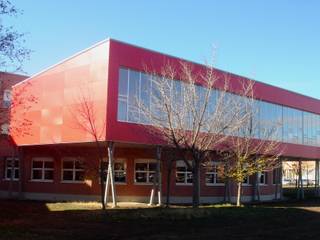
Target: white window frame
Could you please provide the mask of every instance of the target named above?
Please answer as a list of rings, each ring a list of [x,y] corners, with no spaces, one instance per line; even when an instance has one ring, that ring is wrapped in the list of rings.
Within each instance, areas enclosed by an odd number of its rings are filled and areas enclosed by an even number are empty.
[[[209,174],[214,176],[214,183],[208,183],[205,178],[206,186],[223,186],[226,184],[224,183],[217,183],[218,175],[219,174],[218,169],[219,165],[223,165],[223,163],[221,162],[212,161],[208,164],[212,164],[213,165],[209,167],[214,167],[214,171],[209,171],[211,172],[206,171],[205,173],[205,177],[206,179],[206,175]]]
[[[9,135],[9,124],[8,123],[4,123],[1,125],[0,134],[6,135]]]
[[[10,89],[5,89],[3,92],[3,100],[2,107],[5,108],[9,108],[11,104],[12,92]]]
[[[247,176],[246,179],[246,183],[245,180],[242,184],[242,186],[250,186],[253,184],[251,183],[250,182],[250,176]]]
[[[267,172],[265,171],[260,172],[258,173],[259,179],[259,185],[268,185],[267,180]],[[262,184],[261,179],[262,175],[263,176],[263,180],[264,180]]]
[[[115,170],[114,168],[114,175],[117,172],[124,172],[126,177],[125,182],[120,182],[115,180],[115,184],[120,185],[126,185],[128,180],[127,177],[127,159],[125,158],[115,158],[114,160],[114,164],[117,163],[123,163],[124,165],[124,170]],[[101,184],[100,173],[101,170],[99,165],[99,184]],[[103,159],[105,160],[103,161],[108,162],[106,158]],[[109,165],[108,164],[107,162],[107,169]]]
[[[151,185],[153,184],[153,180],[151,183],[149,180],[150,174],[154,173],[154,177],[156,177],[156,170],[154,171],[150,171],[149,166],[150,163],[153,163],[157,164],[157,160],[155,159],[135,159],[134,162],[134,184],[141,185]],[[138,172],[142,173],[146,173],[146,182],[137,182],[136,179],[136,173],[140,173]],[[139,163],[148,163],[147,170],[136,170],[136,164]]]
[[[180,182],[177,182],[175,178],[175,182],[178,187],[179,186],[192,186],[194,182],[190,183],[187,182],[188,176],[188,174],[191,174],[192,176],[192,181],[195,181],[194,180],[193,176],[192,171],[188,171],[188,169],[186,164],[183,160],[179,160],[177,161],[176,162],[176,169],[175,167],[176,173],[176,178],[178,173],[183,173],[184,175],[184,179],[185,179],[184,183]],[[185,167],[185,171],[177,171],[177,167],[179,166],[180,167]],[[189,161],[189,164],[192,165],[192,163],[193,162]]]
[[[36,158],[32,158],[31,165],[31,180],[29,181],[36,182],[53,182],[54,180],[54,159],[49,157],[34,157]],[[33,172],[35,170],[41,170],[41,179],[34,179]],[[45,179],[45,171],[52,171],[53,173],[53,179]],[[33,168],[33,163],[35,162],[42,162],[42,167],[40,168]],[[45,162],[51,162],[53,163],[53,167],[51,168],[45,168]]]
[[[5,165],[4,180],[10,180],[8,181],[14,180],[12,181],[17,181],[20,179],[15,176],[16,169],[17,171],[18,169],[19,175],[20,177],[20,162],[18,158],[6,157],[5,160]],[[12,175],[12,171],[13,169],[13,178],[9,177],[7,175],[7,171],[10,169]],[[8,161],[14,161],[14,167],[12,168],[12,166],[8,167]],[[18,163],[18,167],[15,167],[15,162],[17,161]]]
[[[75,180],[76,174],[76,172],[85,172],[85,170],[84,168],[80,169],[76,169],[76,162],[78,161],[80,162],[84,160],[82,159],[81,159],[73,157],[63,157],[61,160],[61,183],[85,183],[85,179],[81,180]],[[64,171],[72,171],[72,179],[74,180],[64,180]],[[73,162],[73,168],[66,168],[66,170],[63,166],[64,161]]]

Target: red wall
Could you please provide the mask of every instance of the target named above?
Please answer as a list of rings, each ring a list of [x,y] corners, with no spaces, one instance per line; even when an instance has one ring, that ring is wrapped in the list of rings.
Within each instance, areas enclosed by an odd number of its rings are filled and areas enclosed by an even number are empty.
[[[91,195],[100,195],[100,189],[99,178],[95,174],[98,168],[98,159],[95,147],[78,147],[72,146],[60,147],[52,145],[48,146],[28,147],[24,148],[24,153],[23,166],[24,172],[22,175],[22,191],[30,193],[45,193]],[[155,159],[156,154],[155,149],[149,148],[145,149],[141,148],[115,148],[115,158],[125,159],[127,166],[127,179],[126,184],[116,184],[117,196],[133,196],[148,197],[152,188],[152,184],[148,185],[134,183],[134,159]],[[61,161],[62,157],[84,157],[85,163],[89,164],[86,168],[86,177],[87,181],[82,183],[61,183]],[[54,159],[54,182],[35,182],[31,181],[31,166],[33,157],[50,157]],[[175,180],[175,165],[173,164],[173,168],[170,185],[170,195],[173,197],[192,197],[192,185],[176,185]],[[206,186],[205,181],[205,170],[202,168],[201,177],[201,196],[206,197],[224,197],[224,186]],[[162,155],[162,187],[163,195],[166,195],[167,184],[166,186],[167,178],[166,156]],[[268,172],[268,185],[261,186],[261,195],[269,195],[274,193],[274,185],[272,185],[272,172]],[[0,190],[7,190],[9,187],[9,181],[3,180],[4,168],[0,162]],[[253,187],[249,185],[243,187],[243,193],[247,196],[252,196]],[[231,196],[236,196],[236,186],[232,185]],[[14,182],[13,189],[18,190],[18,182]]]
[[[4,91],[5,90],[9,90],[13,87],[12,86],[26,79],[28,77],[27,76],[16,74],[1,72],[0,73],[0,129],[2,124],[7,123],[9,119],[9,115],[8,109],[2,108],[3,95]],[[3,157],[8,156],[12,156],[12,151],[13,151],[12,147],[12,143],[9,139],[7,135],[1,135],[0,133],[0,158]]]
[[[144,72],[146,67],[159,74],[163,65],[169,63],[176,66],[180,65],[180,59],[113,40],[109,40],[93,47],[43,72],[32,77],[28,81],[29,85],[24,94],[33,94],[37,99],[37,103],[31,104],[30,108],[25,114],[23,108],[13,115],[15,119],[26,119],[30,121],[29,134],[20,135],[15,133],[13,137],[18,145],[34,145],[68,143],[89,142],[94,139],[86,132],[79,129],[75,120],[74,113],[80,105],[77,101],[83,89],[91,96],[95,111],[95,119],[97,119],[98,132],[103,132],[99,140],[145,144],[160,144],[159,140],[148,134],[145,127],[137,124],[118,122],[117,117],[118,77],[120,66],[126,67]],[[255,94],[257,98],[270,102],[276,103],[320,114],[320,100],[311,98],[262,83],[256,81],[255,88]],[[284,144],[286,156],[316,159],[320,157],[320,148],[316,147],[291,144]],[[248,79],[229,73],[217,70],[217,75],[223,77],[227,74],[230,80],[230,91],[237,92],[240,88],[240,82]],[[193,64],[194,72],[205,72],[205,65]],[[14,88],[18,90],[24,85],[20,84]],[[217,87],[221,87],[218,82]]]
[[[119,69],[121,66],[140,71],[145,71],[146,68],[156,73],[161,74],[161,69],[165,64],[169,63],[179,69],[179,65],[181,61],[186,61],[180,59],[142,48],[123,43],[115,40],[110,40],[110,59],[108,71],[109,76],[108,97],[107,107],[108,111],[107,140],[118,142],[126,142],[146,144],[159,144],[160,140],[148,134],[145,127],[137,124],[120,122],[117,121],[117,106]],[[320,100],[315,99],[262,83],[256,82],[254,86],[255,97],[262,100],[320,114]],[[294,144],[284,144],[284,154],[293,157],[299,157],[315,159],[320,157],[320,148],[311,146],[306,146]],[[229,73],[224,72],[220,70],[216,70],[218,76],[223,77],[227,75],[230,80],[230,91],[237,93],[241,90],[241,81],[249,81],[246,78]],[[194,72],[201,72],[205,71],[205,66],[193,63],[193,68]],[[221,87],[218,83],[217,87]]]
[[[85,142],[92,141],[93,137],[87,131],[82,130],[78,123],[80,109],[85,105],[79,103],[84,98],[92,107],[95,124],[101,141],[105,139],[106,111],[108,52],[109,43],[105,41],[66,60],[28,79],[28,86],[25,86],[26,83],[17,85],[13,88],[16,93],[24,86],[24,95],[32,95],[36,98],[34,102],[25,102],[19,105],[13,115],[13,119],[23,119],[31,125],[28,125],[27,134],[21,134],[14,132],[13,137],[18,145],[28,145],[51,144],[81,142]]]

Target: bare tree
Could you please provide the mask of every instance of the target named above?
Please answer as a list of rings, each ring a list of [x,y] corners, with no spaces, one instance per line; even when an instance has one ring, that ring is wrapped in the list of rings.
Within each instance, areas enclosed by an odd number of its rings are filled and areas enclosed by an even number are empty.
[[[221,152],[228,167],[224,171],[225,176],[234,180],[237,184],[237,199],[236,203],[239,207],[241,203],[242,187],[243,182],[253,175],[256,175],[255,186],[258,196],[260,199],[259,182],[260,174],[265,171],[270,171],[279,166],[279,158],[282,153],[281,144],[279,138],[279,130],[281,126],[278,122],[274,123],[270,122],[265,126],[259,125],[258,115],[259,113],[258,102],[253,97],[253,86],[249,81],[249,85],[243,86],[247,93],[247,97],[240,97],[238,98],[240,114],[243,116],[243,121],[241,125],[238,125],[239,128],[234,132],[234,136],[230,137],[223,145]]]
[[[74,123],[72,127],[76,128],[82,131],[90,136],[94,142],[98,157],[99,161],[99,165],[98,167],[94,164],[86,163],[86,167],[96,172],[100,177],[101,194],[101,198],[102,208],[105,209],[108,200],[109,186],[111,186],[112,197],[113,203],[113,207],[117,207],[116,195],[115,191],[113,163],[113,155],[114,147],[113,143],[108,143],[106,148],[106,142],[104,142],[105,131],[106,123],[105,121],[101,122],[98,115],[99,110],[95,104],[95,102],[93,99],[93,93],[91,89],[86,84],[79,88],[79,94],[77,94],[77,98],[75,100],[76,104],[70,108],[70,112],[72,116]],[[109,149],[108,150],[108,161],[106,161],[105,154],[105,148]]]
[[[210,159],[211,153],[217,149],[222,143],[226,141],[231,133],[238,129],[244,120],[239,107],[232,94],[227,92],[230,88],[228,75],[218,75],[216,71],[212,66],[208,66],[201,72],[194,71],[191,64],[181,62],[179,66],[174,66],[170,64],[166,64],[162,69],[161,74],[157,75],[151,71],[145,70],[149,73],[151,85],[150,101],[145,99],[137,99],[139,108],[145,118],[146,128],[156,137],[160,138],[164,145],[169,146],[177,150],[178,154],[188,167],[192,169],[193,179],[193,206],[196,207],[200,204],[200,168],[201,164]]]
[[[24,39],[25,33],[20,33],[14,30],[12,26],[5,26],[1,20],[0,22],[0,66],[2,71],[6,71],[8,68],[12,71],[21,70],[22,64],[25,60],[29,58],[31,51],[24,46],[25,41]],[[6,17],[15,17],[21,13],[9,0],[0,0],[0,18],[3,19]]]
[[[11,160],[6,162],[7,166],[11,167],[11,173],[9,187],[8,192],[10,198],[12,195],[12,184],[14,176],[13,174],[15,166],[15,159],[18,158],[19,151],[13,137],[19,138],[30,134],[30,128],[33,123],[28,120],[26,115],[33,104],[37,103],[37,97],[31,94],[26,94],[26,93],[31,85],[29,82],[24,82],[19,85],[13,92],[11,91],[12,83],[6,78],[8,74],[0,73],[0,92],[3,93],[2,106],[0,106],[0,137],[4,139],[9,149],[11,149]],[[22,162],[20,158],[19,165],[20,170],[19,179],[20,177],[19,190],[21,195],[22,177],[21,178],[22,171]]]

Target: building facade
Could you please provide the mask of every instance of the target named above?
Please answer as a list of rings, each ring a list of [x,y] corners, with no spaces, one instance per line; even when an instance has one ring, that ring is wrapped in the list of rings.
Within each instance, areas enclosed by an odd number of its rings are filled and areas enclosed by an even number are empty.
[[[0,168],[2,173],[1,176],[0,189],[7,191],[10,187],[14,188],[8,183],[12,180],[16,181],[19,177],[19,161],[14,157],[16,156],[14,144],[8,134],[9,128],[9,114],[11,102],[11,98],[12,86],[26,79],[28,77],[22,75],[4,72],[0,72]],[[18,184],[14,183],[16,189],[17,185]]]
[[[23,94],[34,96],[36,100],[27,104],[27,110],[23,103],[13,115],[14,119],[23,119],[27,121],[28,135],[17,131],[12,136],[20,151],[20,159],[17,165],[19,187],[15,191],[30,199],[72,200],[91,200],[99,198],[100,190],[98,152],[95,143],[97,139],[103,149],[101,153],[107,158],[107,146],[109,142],[114,142],[114,167],[117,198],[121,201],[148,201],[156,169],[156,146],[162,143],[149,133],[144,126],[147,123],[139,111],[133,99],[139,97],[151,107],[150,95],[153,86],[145,69],[152,69],[153,74],[161,75],[161,69],[167,62],[177,67],[184,60],[114,40],[109,39],[79,53],[15,85],[14,91],[24,89]],[[259,132],[275,123],[280,125],[281,129],[276,137],[284,146],[284,155],[286,159],[315,161],[320,158],[320,100],[315,99],[256,81],[254,91],[258,112],[255,120],[259,122],[256,137],[260,137]],[[181,161],[174,162],[170,184],[167,184],[167,173],[166,154],[161,154],[162,191],[164,196],[169,185],[172,202],[190,202],[192,194],[192,171]],[[219,172],[219,159],[213,159],[210,167],[201,169],[200,193],[202,202],[218,202],[224,199],[226,189]],[[271,200],[279,197],[281,187],[277,176],[273,172],[262,172],[259,177],[261,200]],[[82,113],[84,106],[94,115],[95,134],[90,134],[90,129],[85,129],[77,120],[77,115]],[[236,95],[240,90],[240,83],[249,79],[216,69],[218,76],[229,75],[232,92]],[[243,190],[243,201],[252,201],[254,177],[246,179]],[[3,195],[7,194],[3,185],[6,168],[0,174],[0,190]],[[195,72],[205,71],[205,66],[191,62]],[[233,183],[230,193],[234,199],[236,193],[236,187]]]

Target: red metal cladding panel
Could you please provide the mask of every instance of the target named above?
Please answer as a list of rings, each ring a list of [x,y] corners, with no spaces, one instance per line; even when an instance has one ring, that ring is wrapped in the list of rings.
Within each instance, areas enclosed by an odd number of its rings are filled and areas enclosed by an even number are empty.
[[[12,112],[13,138],[18,145],[33,145],[50,144],[67,143],[88,142],[93,141],[93,135],[83,127],[89,125],[88,117],[79,117],[88,111],[93,120],[96,128],[96,132],[100,140],[105,140],[106,109],[107,99],[107,71],[109,42],[105,41],[66,60],[30,78],[24,82],[14,87],[14,93],[18,93],[13,101],[17,103],[15,108]],[[30,96],[35,97],[30,100]]]
[[[162,141],[149,134],[145,127],[138,124],[119,122],[117,120],[117,107],[119,68],[125,67],[139,71],[151,70],[156,73],[161,74],[161,68],[168,63],[175,66],[179,66],[181,61],[186,61],[149,50],[137,47],[114,40],[110,40],[109,58],[110,58],[108,70],[109,77],[108,88],[108,99],[107,106],[108,112],[107,135],[107,140],[123,142],[127,142],[145,144],[158,144]],[[255,97],[262,100],[320,114],[320,101],[312,98],[269,85],[258,82],[254,84],[255,90]],[[284,144],[284,154],[295,157],[316,158],[320,158],[320,151],[318,147],[307,146],[292,144]],[[250,80],[240,76],[217,70],[217,75],[223,77],[227,76],[230,82],[231,91],[235,92],[239,92],[242,86],[241,82]],[[205,66],[192,63],[194,72],[205,72]]]

